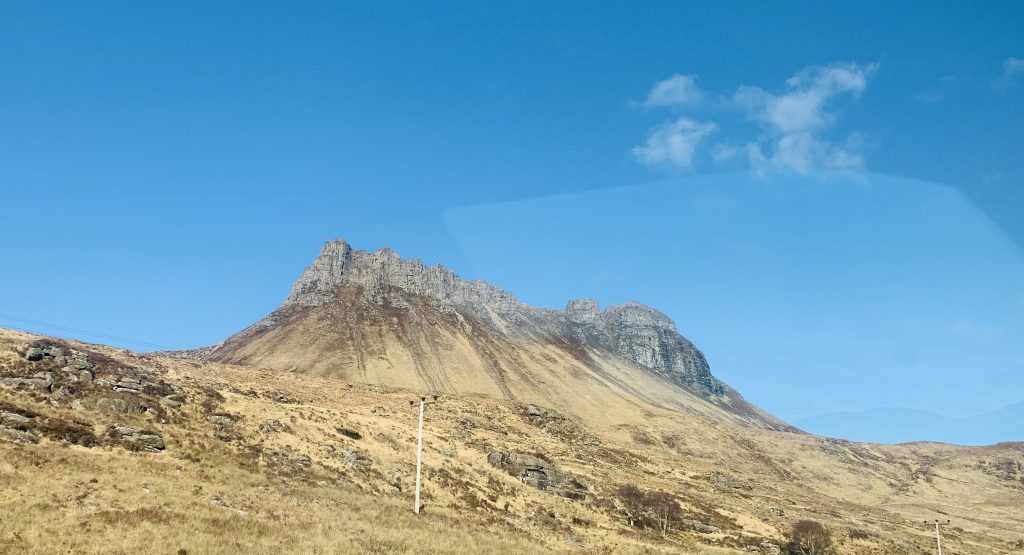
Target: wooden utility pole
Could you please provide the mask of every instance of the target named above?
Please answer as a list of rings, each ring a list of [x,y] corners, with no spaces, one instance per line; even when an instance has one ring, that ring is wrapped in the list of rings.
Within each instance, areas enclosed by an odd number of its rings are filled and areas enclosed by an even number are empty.
[[[426,404],[432,404],[436,402],[438,397],[435,394],[432,398],[433,400],[428,402],[425,397],[420,397],[419,404],[418,435],[417,457],[415,483],[415,505],[414,510],[415,514],[419,514],[421,505],[420,502],[421,480],[422,453],[423,439],[423,430],[424,412]],[[409,402],[411,405],[415,404],[414,400]]]
[[[925,525],[933,525],[935,530],[935,534],[937,550],[937,555],[942,555],[941,537],[940,530],[940,526],[947,526],[950,524],[950,520],[941,521],[937,519],[930,521],[925,521]]]

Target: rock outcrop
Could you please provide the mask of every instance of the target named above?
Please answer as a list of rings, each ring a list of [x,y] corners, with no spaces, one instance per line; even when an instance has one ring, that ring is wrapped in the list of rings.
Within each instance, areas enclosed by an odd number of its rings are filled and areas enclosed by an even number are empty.
[[[723,395],[727,393],[727,387],[713,376],[704,355],[689,341],[678,333],[673,321],[661,312],[635,301],[609,307],[602,313],[596,300],[570,300],[565,309],[566,318],[575,326],[574,333],[578,338],[598,348],[605,348],[643,367],[656,372],[706,397]]]
[[[107,437],[116,442],[119,442],[128,449],[138,451],[157,452],[165,450],[165,445],[161,436],[152,431],[140,430],[125,426],[111,426],[108,430]]]
[[[513,452],[493,452],[488,455],[488,463],[492,466],[503,470],[513,476],[517,477],[522,483],[553,494],[572,499],[582,499],[586,497],[585,486],[568,474],[559,470],[551,463],[543,458],[536,456]]]
[[[362,287],[369,298],[380,299],[386,297],[390,290],[396,289],[434,299],[447,306],[484,306],[501,314],[512,314],[525,307],[512,294],[481,281],[464,281],[452,271],[440,265],[426,267],[420,260],[403,260],[392,250],[384,248],[372,253],[354,249],[344,240],[333,240],[326,243],[317,259],[302,274],[286,300],[284,305],[316,306],[333,300],[338,286],[349,285]]]

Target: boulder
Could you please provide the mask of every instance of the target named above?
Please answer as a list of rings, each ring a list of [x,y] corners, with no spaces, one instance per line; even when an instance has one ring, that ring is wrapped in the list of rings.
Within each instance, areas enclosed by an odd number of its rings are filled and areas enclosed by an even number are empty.
[[[76,391],[71,387],[67,385],[61,385],[51,390],[50,402],[53,406],[58,407],[68,403],[72,400],[76,398]]]
[[[171,408],[179,408],[183,405],[184,401],[183,396],[176,394],[173,394],[164,396],[160,400],[160,404],[166,407]]]
[[[23,426],[30,422],[31,417],[18,413],[0,410],[0,425],[5,426],[18,428]]]
[[[16,443],[37,443],[38,439],[34,434],[28,431],[18,429],[0,425],[0,437],[4,437]]]
[[[145,403],[135,400],[128,400],[120,398],[104,397],[97,397],[90,399],[85,399],[85,406],[88,408],[94,408],[104,412],[128,414],[142,414],[147,412],[149,408]]]
[[[297,401],[289,397],[286,393],[282,392],[278,392],[273,395],[273,400],[279,403],[290,404],[297,403]]]
[[[63,349],[56,345],[47,344],[45,345],[35,345],[31,346],[26,350],[25,357],[28,361],[36,362],[48,359],[57,359],[59,356],[61,360],[58,362],[63,362]]]
[[[207,417],[208,422],[216,426],[221,428],[234,426],[237,422],[236,418],[227,414],[215,414]]]
[[[278,420],[268,420],[259,425],[259,432],[264,433],[283,432],[288,430],[288,426]]]
[[[116,441],[121,443],[126,447],[133,450],[152,452],[164,451],[165,445],[160,435],[150,431],[138,431],[133,428],[125,426],[111,426],[108,430],[107,436]]]
[[[69,356],[67,361],[68,365],[78,370],[87,370],[93,368],[94,365],[88,360],[88,355],[82,351],[71,350],[71,355]]]
[[[0,384],[11,386],[19,388],[38,390],[49,391],[53,383],[52,374],[49,372],[38,372],[28,378],[18,377],[0,377]]]
[[[488,455],[488,463],[492,466],[499,468],[516,477],[524,484],[564,497],[572,499],[582,499],[586,497],[583,485],[568,474],[561,471],[548,461],[538,456],[524,454],[513,451],[508,453],[500,452],[493,452]]]
[[[683,519],[679,522],[682,529],[704,534],[721,533],[721,529],[717,527],[692,519]]]
[[[370,467],[373,463],[372,459],[367,455],[356,450],[352,449],[346,449],[339,452],[339,454],[345,463],[345,464],[354,469],[365,469]]]
[[[143,390],[143,383],[141,379],[128,377],[120,377],[113,385],[113,389],[118,392],[138,395]]]

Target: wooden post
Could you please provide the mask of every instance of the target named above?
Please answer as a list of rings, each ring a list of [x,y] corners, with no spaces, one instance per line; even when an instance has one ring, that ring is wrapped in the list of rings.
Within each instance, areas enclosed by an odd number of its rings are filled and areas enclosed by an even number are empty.
[[[421,467],[422,463],[423,429],[425,399],[421,397],[419,408],[418,440],[417,457],[415,485],[415,514],[419,514],[420,510]]]

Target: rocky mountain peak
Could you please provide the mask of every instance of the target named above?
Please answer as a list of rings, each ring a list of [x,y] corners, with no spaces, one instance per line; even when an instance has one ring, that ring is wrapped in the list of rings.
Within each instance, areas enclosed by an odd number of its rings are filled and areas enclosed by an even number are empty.
[[[443,265],[426,266],[419,260],[405,260],[392,250],[385,247],[373,252],[354,249],[344,240],[336,239],[325,244],[316,260],[306,269],[295,283],[284,306],[317,306],[325,304],[336,298],[339,286],[348,285],[360,287],[368,299],[394,298],[397,293],[404,292],[421,296],[434,301],[444,310],[460,305],[482,314],[498,314],[509,315],[525,308],[512,294],[482,281],[465,281]]]
[[[568,302],[563,312],[532,308],[520,302],[513,294],[480,280],[466,281],[442,265],[426,266],[419,260],[406,260],[387,247],[371,252],[354,249],[345,241],[336,239],[326,243],[318,256],[295,283],[283,307],[317,307],[339,299],[343,287],[356,290],[365,305],[374,310],[384,306],[410,311],[414,297],[443,313],[470,316],[507,339],[528,338],[545,341],[568,336],[592,348],[611,352],[706,397],[722,395],[727,391],[725,386],[711,375],[707,362],[695,346],[679,334],[673,321],[662,312],[635,301],[607,307],[603,312],[595,299],[577,299]],[[277,317],[271,317],[260,325],[272,325]]]
[[[315,306],[326,303],[333,297],[337,287],[343,283],[346,270],[350,263],[353,250],[347,242],[339,239],[326,242],[319,255],[294,284],[290,293],[286,300],[284,305]]]

